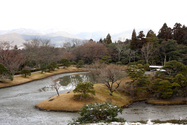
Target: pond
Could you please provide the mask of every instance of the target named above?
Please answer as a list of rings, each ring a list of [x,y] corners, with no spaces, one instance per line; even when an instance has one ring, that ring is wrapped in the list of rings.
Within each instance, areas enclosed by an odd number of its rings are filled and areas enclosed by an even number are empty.
[[[88,81],[93,83],[93,79],[90,77],[88,73],[85,73],[81,74],[74,74],[61,77],[58,78],[53,80],[55,82],[51,84],[44,87],[38,90],[42,92],[43,91],[53,91],[55,90],[54,85],[56,82],[56,85],[60,86],[59,87],[59,91],[66,90],[70,91],[75,89],[76,85],[80,82],[86,82]]]
[[[78,113],[56,112],[52,112],[40,111],[34,107],[38,103],[47,99],[57,94],[55,90],[49,87],[54,84],[51,78],[47,78],[40,80],[31,82],[27,84],[22,85],[8,88],[0,89],[0,124],[3,125],[16,125],[14,124],[21,125],[52,125],[56,124],[61,125],[65,125],[70,122],[72,118],[76,118],[79,116]],[[187,119],[187,105],[160,106],[148,105],[143,102],[139,102],[137,103],[133,103],[130,107],[123,110],[123,114],[119,114],[119,117],[123,117],[125,119],[129,122],[134,121],[149,120],[155,120],[159,119],[161,120],[182,119]],[[73,89],[75,84],[78,82],[82,82],[91,80],[87,74],[83,73],[67,73],[65,74],[61,74],[53,76],[54,81],[59,81],[59,84],[63,84],[62,85],[59,91],[60,93],[64,93],[69,91]],[[71,85],[66,82],[69,81]]]

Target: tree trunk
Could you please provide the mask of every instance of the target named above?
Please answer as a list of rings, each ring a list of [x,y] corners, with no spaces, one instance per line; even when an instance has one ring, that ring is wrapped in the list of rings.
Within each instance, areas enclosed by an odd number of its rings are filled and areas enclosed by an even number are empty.
[[[118,53],[118,61],[120,61],[121,55],[120,53],[122,52]]]
[[[113,91],[110,90],[110,96],[112,96]]]
[[[146,59],[146,64],[148,64],[148,59]]]
[[[59,97],[59,93],[57,88],[55,86],[56,91]]]
[[[164,60],[164,66],[166,62],[166,54]]]

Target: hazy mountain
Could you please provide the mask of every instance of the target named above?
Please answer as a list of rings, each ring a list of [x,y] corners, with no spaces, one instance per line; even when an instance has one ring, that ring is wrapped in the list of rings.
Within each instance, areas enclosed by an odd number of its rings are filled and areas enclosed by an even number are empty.
[[[77,35],[77,36],[83,39],[92,39],[96,41],[99,41],[100,38],[105,39],[103,38],[107,38],[106,37],[108,33],[109,32],[91,32],[93,33],[87,32],[82,32],[78,34]],[[132,34],[132,31],[130,30],[122,32],[115,34],[110,34],[111,36],[112,41],[114,42],[119,40],[124,41],[127,39],[130,39]]]
[[[30,29],[21,28],[17,28],[19,29],[7,30],[0,30],[0,34],[14,33],[23,34],[37,34],[42,33],[38,30]]]
[[[80,39],[82,39],[77,36],[64,31],[59,31],[57,32],[48,34],[46,35],[52,37],[61,36],[71,38]]]
[[[120,40],[121,41],[125,41],[127,39],[131,39],[132,31],[131,30],[127,30],[129,31],[125,31],[117,34],[112,35],[112,38],[113,42]]]
[[[83,39],[92,39],[96,41],[100,41],[99,40],[101,37],[102,39],[106,37],[108,33],[106,32],[102,32],[98,31],[96,32],[91,32],[93,33],[89,32],[82,32],[78,34],[76,34],[77,36]]]
[[[24,44],[25,41],[21,35],[17,33],[6,33],[8,34],[4,34],[0,35],[0,41],[5,41],[14,42],[11,44],[21,46],[23,42]]]
[[[64,42],[68,41],[72,39],[77,39],[81,40],[81,38],[80,38],[75,35],[62,31],[54,33],[46,34],[41,34],[37,33],[40,31],[36,31],[32,30],[31,31],[27,29],[15,29],[17,30],[6,31],[2,32],[4,33],[0,35],[0,41],[7,41],[12,42],[13,46],[16,45],[19,47],[21,47],[23,43],[34,38],[46,39],[50,39],[51,40],[51,44],[53,44],[57,46],[62,46]],[[9,33],[6,33],[7,32]]]
[[[14,29],[9,31],[9,32],[13,32],[21,34],[39,34],[41,32],[38,30],[30,29],[20,28],[18,29]]]

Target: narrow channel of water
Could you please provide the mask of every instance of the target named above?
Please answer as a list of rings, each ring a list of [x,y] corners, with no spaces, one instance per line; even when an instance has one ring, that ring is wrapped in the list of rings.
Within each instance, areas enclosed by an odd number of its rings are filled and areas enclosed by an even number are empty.
[[[55,95],[56,95],[56,91],[52,89],[47,89],[47,91],[41,91],[41,89],[45,88],[53,84],[52,80],[49,78],[44,79],[36,81],[26,84],[18,86],[8,88],[0,89],[0,125],[16,125],[14,124],[21,125],[52,125],[56,124],[61,125],[65,125],[70,122],[72,118],[76,118],[79,116],[78,113],[54,112],[40,111],[34,107],[38,103],[47,99]],[[166,120],[177,119],[175,120],[183,119],[183,120],[187,119],[187,105],[160,106],[148,105],[143,102],[136,102],[138,103],[133,103],[130,107],[123,110],[123,114],[119,114],[119,117],[122,117],[128,121],[135,121],[157,120],[157,119],[162,120]],[[90,78],[84,75],[74,76],[81,73],[65,73],[67,74],[62,74],[54,76],[53,77],[54,80],[58,79],[60,81],[61,77],[64,83],[60,83],[64,85],[66,84],[68,85],[70,84],[65,83],[65,79],[71,83],[74,81],[79,82],[79,80],[75,80],[75,76],[86,81]],[[60,88],[60,93],[64,93],[74,88],[72,83],[71,87],[65,88]]]
[[[56,91],[40,91],[40,89],[46,86],[53,84],[52,80],[50,78],[46,78],[46,79],[36,81],[26,84],[18,86],[8,88],[0,89],[0,124],[3,125],[52,125],[56,124],[61,125],[65,125],[73,118],[80,116],[76,113],[54,112],[50,112],[40,111],[34,107],[37,104],[55,95],[56,95]],[[53,79],[57,79],[61,77],[68,76],[68,75],[81,74],[79,73],[65,73],[67,74],[62,74],[54,76],[53,75]],[[64,93],[70,90],[68,88],[67,90],[63,89],[65,90],[60,90],[60,93]]]

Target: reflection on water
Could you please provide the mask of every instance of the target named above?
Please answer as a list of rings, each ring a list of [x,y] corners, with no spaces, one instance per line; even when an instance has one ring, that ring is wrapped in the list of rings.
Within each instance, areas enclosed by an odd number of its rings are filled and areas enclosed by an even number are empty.
[[[57,86],[57,85],[60,86],[59,89],[59,91],[63,90],[67,90],[70,91],[74,89],[79,82],[87,82],[87,81],[91,82],[93,81],[91,77],[90,78],[89,74],[80,74],[76,75],[72,75],[61,77],[52,81],[56,82],[55,83],[53,83],[44,87],[38,90],[41,91],[55,91],[55,87],[54,84]]]

